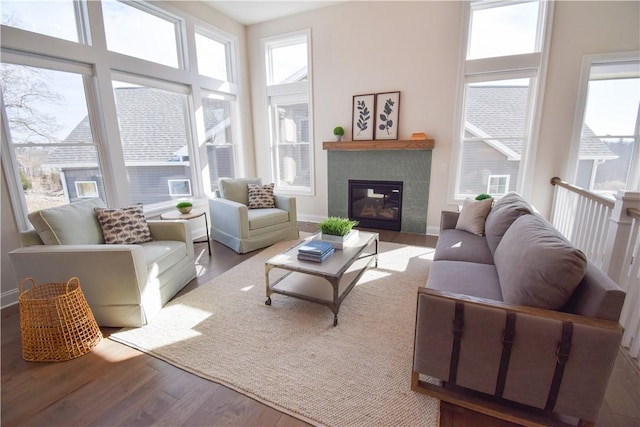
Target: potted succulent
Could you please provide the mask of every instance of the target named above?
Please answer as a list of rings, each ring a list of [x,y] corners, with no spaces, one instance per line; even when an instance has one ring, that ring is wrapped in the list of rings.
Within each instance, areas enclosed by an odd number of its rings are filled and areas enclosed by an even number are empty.
[[[350,239],[358,235],[358,230],[354,230],[353,227],[357,225],[358,221],[347,219],[349,218],[335,217],[329,217],[320,224],[321,235],[319,239],[332,242],[336,249],[342,249],[345,243]]]
[[[336,141],[341,141],[342,137],[344,134],[344,128],[340,126],[338,126],[333,129],[333,133]]]
[[[187,201],[183,201],[176,204],[176,208],[183,214],[187,214],[191,212],[193,206],[191,202]]]

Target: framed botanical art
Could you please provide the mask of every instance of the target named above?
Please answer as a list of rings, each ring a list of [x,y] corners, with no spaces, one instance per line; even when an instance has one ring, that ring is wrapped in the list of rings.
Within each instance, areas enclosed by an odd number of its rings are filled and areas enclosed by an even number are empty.
[[[352,123],[352,140],[373,140],[374,134],[374,122],[375,100],[375,94],[366,94],[353,96]]]
[[[391,140],[398,139],[398,123],[399,119],[400,91],[394,92],[380,93],[376,94],[376,99],[375,103],[376,107],[375,122],[375,140]]]

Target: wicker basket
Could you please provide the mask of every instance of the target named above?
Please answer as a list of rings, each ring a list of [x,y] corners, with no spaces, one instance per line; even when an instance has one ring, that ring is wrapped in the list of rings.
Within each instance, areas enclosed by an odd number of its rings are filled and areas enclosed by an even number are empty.
[[[102,334],[80,288],[80,280],[76,277],[72,277],[67,283],[48,283],[37,285],[33,278],[29,277],[20,282],[19,291],[20,325],[21,329],[23,358],[28,361],[63,361],[73,359],[88,353],[102,340]],[[31,288],[23,291],[23,287],[28,281],[32,284]]]

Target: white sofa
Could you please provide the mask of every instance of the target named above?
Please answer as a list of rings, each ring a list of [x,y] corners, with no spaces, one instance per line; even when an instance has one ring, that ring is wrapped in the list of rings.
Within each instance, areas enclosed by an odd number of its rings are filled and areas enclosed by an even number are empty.
[[[94,207],[105,207],[100,198],[85,201],[39,211],[40,221],[38,231],[32,230],[21,233],[21,247],[9,253],[16,279],[19,284],[25,277],[33,277],[38,284],[52,282],[65,282],[73,276],[79,277],[82,290],[99,325],[110,327],[138,327],[147,324],[176,293],[196,277],[193,242],[187,221],[147,221],[153,241],[136,244],[105,244],[100,225],[94,212]]]

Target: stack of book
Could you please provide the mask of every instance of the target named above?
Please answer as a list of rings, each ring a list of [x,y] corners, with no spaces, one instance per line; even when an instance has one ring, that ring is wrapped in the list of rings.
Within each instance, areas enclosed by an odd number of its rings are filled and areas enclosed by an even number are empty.
[[[316,240],[309,240],[302,246],[298,249],[298,253],[297,258],[301,260],[311,261],[318,262],[322,262],[334,253],[335,249],[333,245],[329,242]]]

